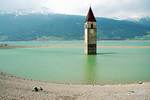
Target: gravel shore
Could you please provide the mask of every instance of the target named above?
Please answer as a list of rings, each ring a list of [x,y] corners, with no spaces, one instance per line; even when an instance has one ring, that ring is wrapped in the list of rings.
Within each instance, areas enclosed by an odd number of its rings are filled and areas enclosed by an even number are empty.
[[[0,73],[0,100],[150,100],[150,82],[146,82],[142,83],[142,82],[134,84],[128,84],[104,85],[85,85],[65,84],[61,84],[45,82],[22,78],[18,77],[8,74],[1,72]],[[37,91],[33,88],[37,87],[38,91]]]

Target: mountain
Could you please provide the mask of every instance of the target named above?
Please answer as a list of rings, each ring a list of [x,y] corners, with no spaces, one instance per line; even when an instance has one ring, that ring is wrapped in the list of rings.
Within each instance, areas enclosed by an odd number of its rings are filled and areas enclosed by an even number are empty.
[[[144,17],[146,18],[141,18],[138,22],[141,24],[145,25],[150,26],[150,17]]]
[[[6,9],[0,10],[0,15],[8,15],[12,14],[17,16],[22,15],[36,14],[35,15],[41,14],[48,15],[49,14],[53,14],[53,13],[50,9],[45,7],[40,7],[42,8],[35,8],[21,9]]]
[[[28,10],[22,10],[24,9],[20,10],[15,10],[10,13],[4,11],[0,11],[0,41],[22,41],[43,40],[83,40],[84,38],[84,24],[86,17],[86,16],[69,15],[52,13],[49,9],[45,10],[36,10],[32,9]],[[96,18],[97,22],[97,39],[100,40],[119,40],[132,39],[136,37],[140,37],[145,36],[150,34],[150,26],[148,22],[143,19],[144,20],[137,21],[117,20],[105,18],[98,17]]]

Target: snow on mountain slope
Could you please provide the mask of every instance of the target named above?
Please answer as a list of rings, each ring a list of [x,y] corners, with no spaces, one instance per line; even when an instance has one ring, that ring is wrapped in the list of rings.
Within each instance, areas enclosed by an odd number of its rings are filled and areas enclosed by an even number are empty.
[[[15,14],[16,16],[21,15],[35,14],[45,14],[43,15],[53,14],[53,13],[49,8],[43,7],[41,8],[36,8],[22,9],[10,9],[0,10],[0,14],[2,15],[6,14],[4,15],[9,14]]]

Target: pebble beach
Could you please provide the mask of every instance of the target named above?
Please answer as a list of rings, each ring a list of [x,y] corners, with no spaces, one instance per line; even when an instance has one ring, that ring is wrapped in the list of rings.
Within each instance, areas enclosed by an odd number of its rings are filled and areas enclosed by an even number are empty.
[[[150,100],[150,82],[144,82],[129,84],[124,84],[104,85],[89,85],[71,84],[67,84],[53,83],[40,81],[29,79],[22,78],[18,77],[2,72],[0,72],[0,100]],[[35,86],[36,87],[38,91],[35,90]]]

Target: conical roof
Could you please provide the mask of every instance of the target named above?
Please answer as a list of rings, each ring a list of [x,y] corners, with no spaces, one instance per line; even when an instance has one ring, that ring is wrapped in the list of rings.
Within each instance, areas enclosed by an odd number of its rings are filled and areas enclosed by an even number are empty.
[[[89,11],[87,15],[85,23],[86,22],[91,21],[92,22],[96,22],[96,19],[95,18],[92,10],[90,6]]]

